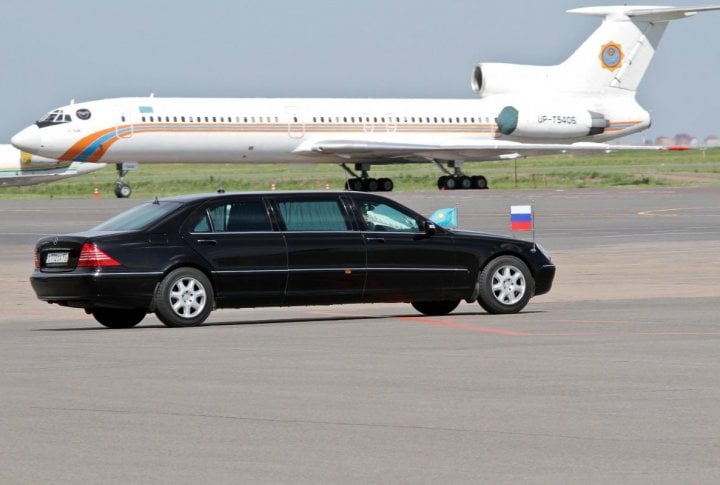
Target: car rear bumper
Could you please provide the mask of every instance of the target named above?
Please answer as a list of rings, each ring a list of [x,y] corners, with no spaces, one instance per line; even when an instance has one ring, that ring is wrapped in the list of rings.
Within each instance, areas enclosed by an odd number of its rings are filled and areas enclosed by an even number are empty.
[[[117,273],[46,273],[35,271],[30,279],[31,285],[38,298],[49,303],[55,303],[60,305],[81,308],[150,308],[157,285],[162,277],[162,273],[121,274]]]
[[[544,265],[539,268],[535,275],[535,295],[541,295],[549,292],[552,286],[556,270],[556,267],[553,265]]]

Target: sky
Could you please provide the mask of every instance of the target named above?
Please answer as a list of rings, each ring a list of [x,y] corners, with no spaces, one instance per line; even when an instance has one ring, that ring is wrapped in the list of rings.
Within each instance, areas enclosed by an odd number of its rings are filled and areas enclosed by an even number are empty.
[[[117,3],[104,0],[3,0],[0,6],[0,59],[2,70],[0,81],[0,143],[7,143],[12,135],[50,110],[70,102],[126,96],[235,97],[474,98],[469,82],[472,70],[479,61],[547,65],[563,62],[599,24],[599,18],[567,14],[565,10],[590,5],[619,4],[623,2],[544,0],[256,0],[125,0]],[[720,84],[720,12],[709,12],[670,23],[636,98],[652,114],[653,126],[642,134],[623,141],[640,143],[642,139],[687,132],[701,139],[720,134],[720,101],[717,88]],[[702,2],[651,0],[652,5],[697,6]]]

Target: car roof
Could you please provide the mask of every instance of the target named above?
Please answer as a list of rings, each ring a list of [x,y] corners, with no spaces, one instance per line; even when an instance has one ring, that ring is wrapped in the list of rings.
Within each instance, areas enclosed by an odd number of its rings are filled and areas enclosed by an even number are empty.
[[[376,194],[371,194],[364,192],[340,191],[316,190],[299,190],[295,191],[263,191],[233,192],[190,194],[167,197],[159,199],[161,201],[173,201],[185,203],[202,200],[221,200],[224,198],[231,198],[239,196],[277,196],[281,197],[290,196],[334,195],[336,196],[343,195],[351,197],[358,195],[368,196],[382,200],[390,200]]]

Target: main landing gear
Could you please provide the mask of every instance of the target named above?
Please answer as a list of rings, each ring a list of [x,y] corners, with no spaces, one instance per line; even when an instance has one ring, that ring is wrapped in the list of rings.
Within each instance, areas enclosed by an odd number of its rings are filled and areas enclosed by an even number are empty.
[[[132,190],[129,184],[125,183],[124,178],[127,174],[129,170],[123,163],[117,163],[116,168],[118,175],[118,179],[115,186],[115,194],[117,198],[129,198],[132,192]]]
[[[484,189],[488,189],[487,179],[483,175],[475,176],[468,176],[463,173],[461,169],[463,161],[447,161],[447,168],[443,166],[441,161],[437,160],[432,161],[446,174],[438,178],[437,185],[439,190],[453,190]],[[452,167],[453,173],[448,169]]]
[[[432,160],[436,165],[445,175],[439,177],[437,181],[438,190],[458,190],[481,189],[488,189],[488,183],[486,177],[481,175],[473,176],[468,176],[463,173],[461,169],[464,161],[450,161]],[[350,176],[345,185],[346,190],[367,192],[386,191],[392,191],[394,187],[392,179],[388,178],[381,178],[377,179],[369,177],[368,172],[370,168],[371,164],[367,163],[355,163],[355,172],[345,164],[340,165]],[[359,176],[356,171],[361,171]]]
[[[351,177],[345,182],[345,190],[369,192],[384,191],[388,192],[393,190],[394,186],[392,179],[388,178],[381,178],[377,179],[369,177],[368,172],[370,168],[370,164],[357,163],[355,166],[355,170],[360,170],[362,175],[359,175],[344,164],[340,165]]]

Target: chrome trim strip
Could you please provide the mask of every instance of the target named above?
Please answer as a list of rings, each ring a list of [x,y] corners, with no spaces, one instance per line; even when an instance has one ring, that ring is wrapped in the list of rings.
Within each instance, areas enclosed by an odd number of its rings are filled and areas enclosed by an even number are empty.
[[[60,278],[64,277],[67,278],[90,277],[94,278],[109,277],[145,276],[162,276],[164,272],[139,272],[117,273],[91,272],[93,273],[79,273],[74,271],[72,272],[41,272],[33,273],[30,277],[41,278],[51,277],[54,278]]]
[[[276,269],[266,270],[262,269],[240,270],[218,270],[210,272],[214,275],[260,273],[295,273],[318,272],[343,272],[347,271],[356,272],[370,272],[385,271],[408,272],[465,272],[470,271],[466,268],[408,268],[386,267],[359,268],[347,267],[337,267],[333,268],[305,268],[283,269]]]

